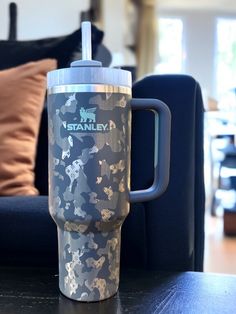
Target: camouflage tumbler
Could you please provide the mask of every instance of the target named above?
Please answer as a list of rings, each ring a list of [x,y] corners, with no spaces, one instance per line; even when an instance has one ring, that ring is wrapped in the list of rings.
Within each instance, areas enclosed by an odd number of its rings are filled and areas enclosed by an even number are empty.
[[[163,193],[167,186],[169,177],[170,116],[168,108],[163,102],[153,99],[131,99],[131,76],[130,72],[118,69],[108,68],[103,68],[99,62],[86,60],[72,62],[70,68],[56,70],[48,73],[48,106],[49,140],[49,207],[50,213],[57,225],[59,250],[59,284],[61,292],[69,298],[80,301],[99,301],[110,297],[117,292],[119,281],[121,226],[129,212],[130,202],[139,202],[154,199]],[[157,144],[154,169],[155,173],[155,179],[153,184],[148,190],[130,191],[131,116],[131,109],[153,110],[156,117],[155,128]]]

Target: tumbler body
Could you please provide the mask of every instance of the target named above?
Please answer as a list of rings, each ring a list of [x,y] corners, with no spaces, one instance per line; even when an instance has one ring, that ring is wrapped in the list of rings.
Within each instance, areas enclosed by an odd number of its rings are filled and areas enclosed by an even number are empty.
[[[131,112],[129,101],[131,96],[130,78],[125,85],[114,84],[114,77],[110,85],[108,79],[104,78],[104,84],[97,84],[94,75],[86,78],[83,84],[78,74],[78,84],[65,82],[50,85],[48,89],[49,157],[49,207],[50,213],[57,225],[58,231],[59,257],[59,284],[61,292],[70,298],[80,301],[98,301],[108,298],[117,292],[119,281],[120,248],[121,226],[129,211],[130,170]]]

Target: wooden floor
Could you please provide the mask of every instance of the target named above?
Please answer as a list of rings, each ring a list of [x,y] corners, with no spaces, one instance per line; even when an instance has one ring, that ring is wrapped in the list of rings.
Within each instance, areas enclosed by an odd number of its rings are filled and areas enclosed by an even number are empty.
[[[223,229],[223,217],[212,217],[208,214],[206,214],[205,231],[205,250],[204,271],[207,272],[225,273],[232,274],[236,274],[236,237],[228,237],[224,236]]]

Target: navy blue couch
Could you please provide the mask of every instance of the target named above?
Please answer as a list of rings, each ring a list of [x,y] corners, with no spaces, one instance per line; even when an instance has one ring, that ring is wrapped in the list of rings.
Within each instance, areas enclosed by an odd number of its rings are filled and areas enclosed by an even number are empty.
[[[161,270],[192,271],[203,271],[204,235],[204,196],[203,163],[203,106],[200,87],[194,79],[188,76],[180,75],[161,75],[147,77],[140,81],[135,83],[133,87],[133,97],[140,98],[157,98],[165,102],[170,108],[172,115],[171,150],[170,179],[169,185],[165,193],[159,198],[149,202],[131,205],[131,211],[122,228],[121,267],[144,268]],[[48,210],[47,137],[47,113],[45,108],[42,117],[36,164],[36,183],[41,195],[36,197],[0,197],[0,265],[45,266],[57,266],[57,241],[56,226],[49,215]],[[153,139],[154,117],[151,112],[135,111],[133,115],[132,132],[132,189],[138,189],[150,186],[153,179]]]

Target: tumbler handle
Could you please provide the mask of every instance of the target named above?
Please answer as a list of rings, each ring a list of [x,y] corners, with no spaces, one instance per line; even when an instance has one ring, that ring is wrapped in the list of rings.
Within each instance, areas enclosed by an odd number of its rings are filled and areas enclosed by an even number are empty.
[[[155,99],[131,99],[130,103],[132,110],[150,110],[154,112],[155,116],[155,133],[154,156],[154,181],[151,187],[143,190],[129,191],[129,202],[139,202],[148,201],[156,198],[163,194],[167,187],[169,182],[170,155],[170,146],[171,124],[171,114],[169,109],[166,104],[159,100]]]

